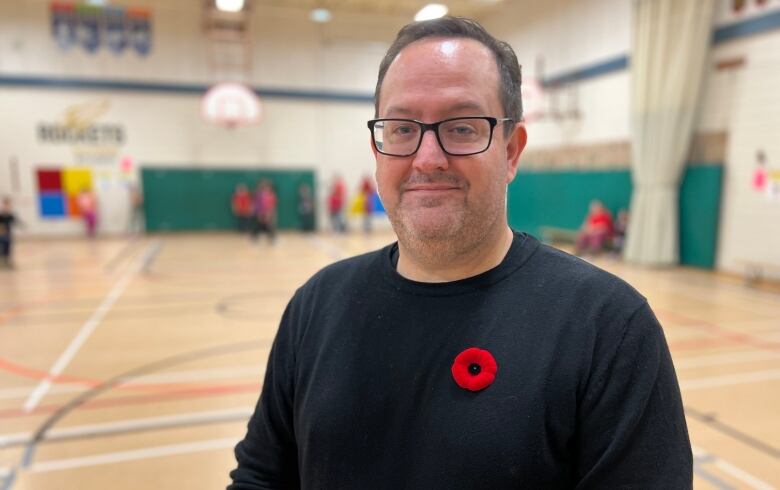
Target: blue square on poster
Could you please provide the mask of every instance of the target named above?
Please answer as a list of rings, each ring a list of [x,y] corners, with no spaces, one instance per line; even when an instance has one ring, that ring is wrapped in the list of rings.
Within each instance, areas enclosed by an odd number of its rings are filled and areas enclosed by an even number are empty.
[[[64,194],[59,192],[44,192],[39,195],[39,203],[40,213],[42,217],[66,217],[66,206]]]

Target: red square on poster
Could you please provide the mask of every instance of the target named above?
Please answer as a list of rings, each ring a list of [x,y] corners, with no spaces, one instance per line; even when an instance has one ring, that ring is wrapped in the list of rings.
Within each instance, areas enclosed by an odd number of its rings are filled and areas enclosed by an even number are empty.
[[[38,188],[40,192],[47,191],[49,192],[54,191],[58,192],[62,190],[62,186],[61,171],[58,169],[37,169]]]

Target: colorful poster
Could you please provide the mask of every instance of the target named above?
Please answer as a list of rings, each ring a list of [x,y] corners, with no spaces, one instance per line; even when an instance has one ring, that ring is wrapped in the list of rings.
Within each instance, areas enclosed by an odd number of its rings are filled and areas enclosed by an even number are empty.
[[[756,153],[756,165],[751,176],[751,186],[754,191],[765,195],[770,202],[780,202],[780,170],[773,169],[769,163],[766,154],[764,150],[760,149]]]
[[[91,170],[87,168],[73,167],[69,168],[41,168],[36,171],[39,195],[39,211],[42,218],[57,218],[76,217],[80,216],[79,208],[77,204],[77,195],[83,190],[93,190],[93,178]]]

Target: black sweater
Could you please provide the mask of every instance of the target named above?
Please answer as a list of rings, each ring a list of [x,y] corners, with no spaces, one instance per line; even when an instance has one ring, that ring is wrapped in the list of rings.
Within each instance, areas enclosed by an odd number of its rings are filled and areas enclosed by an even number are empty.
[[[692,486],[692,457],[678,384],[663,333],[646,300],[622,280],[519,232],[502,264],[478,276],[443,284],[417,283],[398,275],[391,261],[398,245],[336,263],[322,270],[298,290],[285,311],[270,357],[261,396],[244,440],[235,447],[238,468],[233,471],[231,489],[556,489],[629,488],[686,489]],[[490,351],[498,366],[495,381],[482,391],[471,392],[457,386],[450,369],[456,356],[470,346]]]

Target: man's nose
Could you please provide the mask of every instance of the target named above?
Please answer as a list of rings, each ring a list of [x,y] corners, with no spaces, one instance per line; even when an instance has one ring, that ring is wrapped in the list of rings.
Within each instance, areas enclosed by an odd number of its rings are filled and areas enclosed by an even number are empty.
[[[414,168],[424,172],[428,172],[447,169],[449,164],[446,154],[441,147],[433,130],[428,130],[423,135],[419,150],[414,154],[412,163]]]

